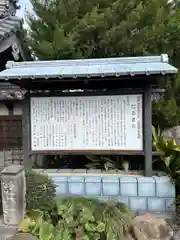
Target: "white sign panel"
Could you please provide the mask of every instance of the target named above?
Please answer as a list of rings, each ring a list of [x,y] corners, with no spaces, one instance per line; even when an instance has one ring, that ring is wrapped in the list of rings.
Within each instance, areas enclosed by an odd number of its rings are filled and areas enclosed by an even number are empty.
[[[73,97],[69,96],[63,97],[31,97],[31,151],[57,151],[64,150],[68,151],[105,150],[110,150],[139,151],[143,150],[142,119],[142,95],[113,95],[109,96],[81,96]]]

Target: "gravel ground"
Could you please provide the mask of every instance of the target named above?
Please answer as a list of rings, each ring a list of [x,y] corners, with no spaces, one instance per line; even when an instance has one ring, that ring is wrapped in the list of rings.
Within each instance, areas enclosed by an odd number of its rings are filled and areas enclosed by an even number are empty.
[[[13,236],[14,235],[16,231],[12,230],[14,229],[10,229],[6,230],[8,229],[2,229],[1,227],[0,232],[0,240],[8,240],[8,238]]]
[[[5,234],[7,233],[3,234],[0,233],[0,239],[3,240],[7,240],[15,234]]]
[[[174,232],[174,236],[172,240],[180,240],[180,216],[179,214],[177,215],[173,215],[171,219],[168,219],[166,220],[167,222],[173,230]]]
[[[3,222],[3,218],[1,216],[0,219],[0,240],[7,240],[9,236],[10,237],[13,236],[16,232],[16,227],[10,226],[5,226]]]

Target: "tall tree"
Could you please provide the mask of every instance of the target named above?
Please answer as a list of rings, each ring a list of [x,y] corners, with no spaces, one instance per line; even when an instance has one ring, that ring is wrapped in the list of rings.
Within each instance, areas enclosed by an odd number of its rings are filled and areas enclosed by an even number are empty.
[[[167,0],[102,0],[31,0],[33,7],[36,16],[30,15],[28,17],[30,30],[28,35],[29,37],[29,43],[33,51],[38,58],[43,60],[52,59],[86,58],[103,57],[126,56],[146,55],[157,54],[166,52],[173,58],[177,57],[180,50],[178,46],[180,43],[180,31],[179,14],[177,4],[171,2]]]
[[[63,59],[82,58],[91,58],[123,56],[154,55],[154,54],[167,53],[174,64],[180,68],[180,11],[179,0],[171,1],[167,0],[81,0],[31,0],[35,15],[28,15],[28,20],[30,29],[28,35],[28,42],[35,55],[41,60]],[[154,108],[153,123],[164,128],[180,124],[180,78],[178,77],[174,85],[170,84],[167,92],[165,101],[160,101],[154,104]]]

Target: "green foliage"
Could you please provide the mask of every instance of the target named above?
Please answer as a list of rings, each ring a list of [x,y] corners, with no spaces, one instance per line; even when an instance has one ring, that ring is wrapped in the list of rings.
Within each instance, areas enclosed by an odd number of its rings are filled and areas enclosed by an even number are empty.
[[[153,102],[153,125],[157,127],[160,126],[162,130],[163,129],[164,129],[180,125],[180,108],[177,104],[176,100],[175,99],[172,99],[168,100],[162,100]]]
[[[172,81],[167,81],[166,86],[160,86],[166,89],[168,89],[167,90],[164,97],[164,100],[154,101],[152,106],[153,108],[153,113],[152,117],[153,125],[156,127],[160,126],[162,128],[160,129],[165,129],[180,125],[180,94],[179,96],[180,88],[180,74],[178,74],[177,78]]]
[[[91,240],[106,239],[111,240],[122,239],[122,238],[129,228],[132,220],[132,213],[130,209],[124,204],[120,203],[108,202],[101,202],[96,199],[89,199],[80,197],[76,198],[71,196],[70,198],[60,199],[57,201],[56,206],[54,210],[51,215],[47,218],[41,211],[37,210],[31,212],[22,222],[20,226],[20,231],[25,232],[29,232],[35,235],[41,240],[57,239],[58,240],[71,240],[78,239]]]
[[[43,211],[48,211],[53,208],[52,207],[54,203],[54,199],[56,195],[56,187],[53,182],[48,176],[37,173],[34,171],[26,171],[26,186],[27,190],[26,199],[26,207],[27,211],[34,209],[39,209]]]
[[[131,0],[127,2],[126,0],[113,0],[109,1],[105,0],[82,0],[69,0],[65,1],[57,0],[45,1],[35,0],[31,0],[36,17],[32,15],[28,14],[28,19],[30,30],[28,36],[28,41],[33,51],[39,59],[60,59],[105,57],[122,56],[128,56],[147,55],[163,53],[167,53],[174,59],[179,56],[180,28],[180,12],[177,4],[173,2],[165,0],[155,0],[149,1]]]
[[[90,156],[91,155],[85,157],[90,161],[86,166],[89,169],[102,169],[107,171],[110,170],[125,170],[125,164],[127,163],[122,156]]]
[[[180,56],[180,7],[179,1],[157,0],[146,1],[136,0],[113,0],[109,1],[105,0],[53,0],[49,1],[31,0],[34,10],[35,15],[27,14],[28,21],[30,30],[27,35],[27,41],[33,52],[40,60],[64,59],[87,58],[118,57],[126,56],[157,55],[161,53],[167,53],[172,61],[173,64],[180,68],[179,54]],[[178,86],[171,88],[173,94],[168,97],[168,101],[161,101],[154,105],[153,109],[154,113],[153,118],[153,123],[155,126],[160,125],[163,129],[180,123],[180,115],[179,111],[180,101],[179,95],[180,85],[180,81],[178,76],[177,80]],[[157,86],[162,85],[159,78]],[[166,83],[162,86],[166,88]]]
[[[153,135],[153,145],[156,149],[156,150],[162,154],[162,156],[160,156],[160,159],[164,165],[164,169],[163,169],[169,176],[172,182],[176,181],[179,177],[180,169],[180,145],[178,145],[174,139],[169,139],[164,137],[160,129],[158,127],[157,131],[154,127],[152,127]]]

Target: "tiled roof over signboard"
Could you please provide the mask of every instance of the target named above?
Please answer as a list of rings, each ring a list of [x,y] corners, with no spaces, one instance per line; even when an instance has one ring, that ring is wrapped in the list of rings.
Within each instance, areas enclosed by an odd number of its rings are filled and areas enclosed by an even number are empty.
[[[160,56],[136,57],[113,58],[95,59],[67,60],[47,61],[20,62],[13,62],[11,61],[7,63],[7,69],[0,73],[0,79],[12,80],[15,79],[21,80],[22,79],[35,79],[66,78],[75,78],[108,77],[119,77],[124,76],[147,75],[157,75],[176,74],[178,70],[174,67],[167,62],[169,62],[168,57],[165,53]]]

